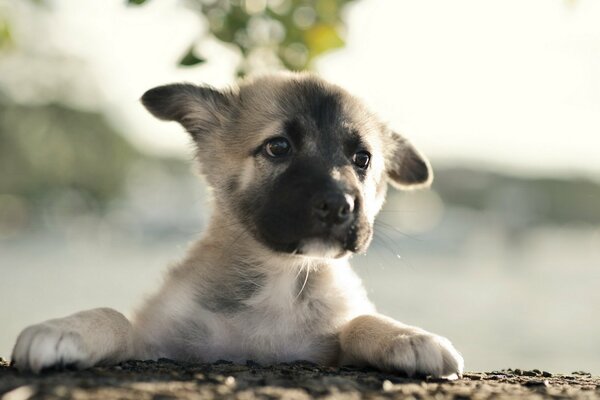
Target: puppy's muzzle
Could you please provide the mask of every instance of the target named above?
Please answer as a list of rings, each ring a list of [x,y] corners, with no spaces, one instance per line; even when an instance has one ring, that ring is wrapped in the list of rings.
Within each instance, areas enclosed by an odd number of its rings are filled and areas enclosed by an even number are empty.
[[[354,214],[355,201],[353,197],[346,193],[339,191],[328,191],[314,196],[312,200],[312,212],[313,218],[322,223],[327,227],[331,228],[335,226],[342,227],[350,223]]]

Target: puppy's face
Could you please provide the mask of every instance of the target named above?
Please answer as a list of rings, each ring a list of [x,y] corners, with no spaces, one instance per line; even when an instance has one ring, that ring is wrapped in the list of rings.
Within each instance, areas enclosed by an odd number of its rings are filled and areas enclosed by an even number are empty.
[[[428,163],[404,138],[388,129],[358,101],[340,88],[307,74],[282,74],[243,82],[237,90],[219,91],[211,88],[186,84],[161,86],[145,93],[141,101],[157,118],[179,121],[190,133],[195,141],[202,170],[215,192],[218,207],[235,218],[240,227],[252,233],[256,239],[274,251],[307,256],[334,258],[365,250],[372,236],[373,221],[383,202],[388,181],[403,188],[427,185],[432,178]]]

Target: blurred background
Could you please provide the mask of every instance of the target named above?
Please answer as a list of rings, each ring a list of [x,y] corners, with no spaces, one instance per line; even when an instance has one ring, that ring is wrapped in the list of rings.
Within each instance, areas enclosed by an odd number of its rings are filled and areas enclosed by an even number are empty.
[[[148,87],[175,81],[206,82],[220,88],[251,72],[278,69],[313,70],[364,99],[391,127],[406,134],[431,160],[437,175],[432,190],[407,193],[392,191],[377,223],[377,234],[367,256],[355,256],[353,264],[381,312],[451,338],[464,355],[467,369],[536,368],[557,372],[585,371],[600,374],[600,22],[600,2],[589,0],[491,0],[421,0],[82,0],[0,0],[0,356],[8,359],[15,338],[24,326],[91,307],[110,306],[130,314],[160,283],[167,266],[178,259],[203,228],[211,211],[205,185],[193,172],[191,142],[178,124],[155,121],[137,100]]]

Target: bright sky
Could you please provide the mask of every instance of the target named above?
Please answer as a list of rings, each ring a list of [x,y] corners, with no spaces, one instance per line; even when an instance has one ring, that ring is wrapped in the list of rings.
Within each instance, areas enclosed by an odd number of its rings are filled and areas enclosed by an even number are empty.
[[[346,48],[323,57],[317,64],[318,71],[326,78],[343,86],[362,98],[394,128],[405,133],[435,162],[454,161],[491,164],[517,172],[537,173],[572,172],[600,176],[600,2],[596,0],[561,1],[557,0],[458,0],[450,2],[445,0],[361,0],[347,10],[348,38]],[[201,37],[205,24],[197,15],[182,8],[176,0],[152,1],[142,8],[124,8],[122,0],[56,1],[54,9],[59,11],[37,19],[39,29],[31,30],[29,6],[9,6],[29,21],[16,27],[16,36],[23,46],[54,54],[62,53],[82,59],[101,88],[94,99],[82,99],[81,106],[102,108],[125,129],[135,143],[153,151],[182,154],[189,152],[189,142],[176,124],[156,121],[143,110],[137,99],[145,90],[155,85],[182,80],[209,83],[216,86],[231,83],[237,56],[235,52],[213,41],[203,42],[200,49],[210,62],[200,67],[188,69],[176,68],[175,63],[194,39]],[[44,76],[36,78],[24,74],[16,58],[0,62],[0,82],[14,83],[12,92],[23,79],[53,81],[66,86],[89,86],[90,82],[78,82]],[[0,0],[0,6],[7,6],[6,0]]]

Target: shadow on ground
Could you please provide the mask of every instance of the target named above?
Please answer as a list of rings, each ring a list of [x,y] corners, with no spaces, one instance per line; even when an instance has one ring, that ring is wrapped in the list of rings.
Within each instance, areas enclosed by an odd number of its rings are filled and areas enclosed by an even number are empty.
[[[455,381],[432,379],[412,379],[365,369],[323,367],[304,362],[271,366],[262,366],[249,362],[245,365],[238,365],[227,362],[219,362],[212,364],[189,364],[169,360],[149,361],[131,361],[112,367],[101,367],[83,371],[50,371],[37,375],[20,373],[0,359],[0,400],[53,399],[142,399],[162,400],[178,398],[189,399],[212,398],[250,399],[369,398],[392,398],[478,399],[515,397],[526,398],[578,398],[585,399],[600,398],[600,378],[581,372],[570,375],[556,375],[540,371],[503,370],[486,373],[466,373],[462,379]]]

